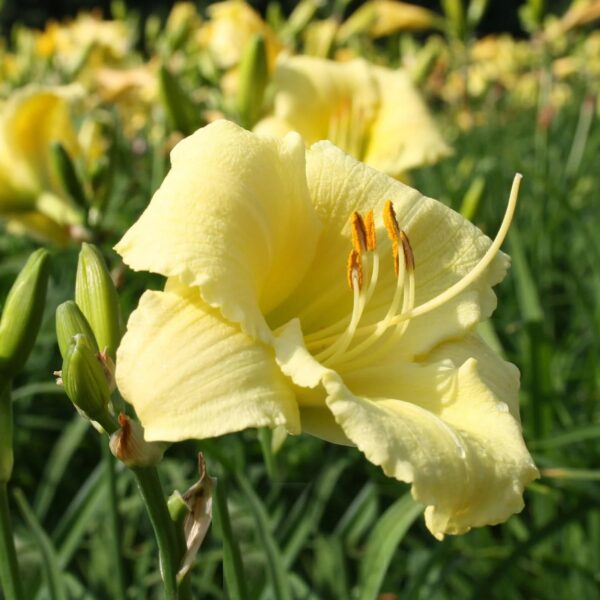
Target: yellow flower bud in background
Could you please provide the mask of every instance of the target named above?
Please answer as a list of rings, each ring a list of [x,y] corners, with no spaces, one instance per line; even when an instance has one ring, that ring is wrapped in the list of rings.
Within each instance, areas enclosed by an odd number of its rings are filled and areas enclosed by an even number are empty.
[[[56,308],[56,333],[61,355],[64,359],[69,346],[74,336],[78,334],[84,334],[95,353],[99,351],[94,334],[87,320],[76,303],[71,300],[63,303]]]
[[[121,316],[118,295],[105,262],[99,250],[93,245],[84,243],[80,252],[76,277],[75,300],[91,327],[100,351],[106,351],[114,360],[116,349],[121,339]]]
[[[4,306],[0,323],[0,388],[3,381],[9,381],[24,365],[34,344],[42,319],[45,303],[49,272],[48,252],[44,249],[39,249],[31,255],[15,281],[9,293]]]

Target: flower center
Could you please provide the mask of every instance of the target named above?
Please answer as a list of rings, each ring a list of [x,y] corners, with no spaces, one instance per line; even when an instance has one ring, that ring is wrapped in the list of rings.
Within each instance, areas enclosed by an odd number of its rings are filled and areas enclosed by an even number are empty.
[[[415,307],[415,260],[407,234],[400,228],[391,201],[386,201],[383,212],[383,222],[391,241],[393,262],[396,278],[395,289],[389,306],[384,316],[370,323],[364,323],[365,309],[370,302],[377,286],[379,274],[379,256],[377,249],[373,211],[369,211],[364,218],[357,211],[351,215],[351,230],[352,246],[347,263],[347,280],[353,295],[353,308],[349,320],[346,318],[305,337],[306,346],[320,363],[331,368],[351,368],[354,362],[368,351],[371,360],[384,353],[405,333],[412,318],[424,315],[442,306],[462,292],[484,272],[497,254],[508,232],[515,210],[522,175],[517,174],[514,179],[506,211],[496,237],[484,255],[471,271],[439,295]]]
[[[364,155],[365,150],[372,118],[372,111],[369,106],[354,99],[349,96],[340,101],[331,115],[327,134],[326,138],[345,152],[356,158],[361,159]]]

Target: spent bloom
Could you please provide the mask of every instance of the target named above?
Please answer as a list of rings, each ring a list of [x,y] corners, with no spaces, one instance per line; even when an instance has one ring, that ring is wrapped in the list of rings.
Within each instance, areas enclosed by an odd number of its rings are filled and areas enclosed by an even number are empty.
[[[225,121],[217,121],[180,142],[172,151],[172,169],[137,223],[128,231],[116,248],[132,269],[152,271],[168,277],[164,291],[146,291],[131,318],[117,356],[117,384],[124,397],[134,406],[149,440],[166,441],[207,438],[252,427],[285,427],[290,434],[305,432],[333,442],[355,446],[389,476],[412,484],[413,497],[426,506],[426,524],[435,536],[465,532],[472,527],[501,522],[523,507],[522,488],[538,474],[522,438],[518,405],[518,369],[500,358],[472,331],[477,323],[490,316],[497,302],[491,287],[504,278],[509,260],[498,249],[508,227],[516,196],[516,185],[500,233],[493,243],[480,230],[444,205],[346,155],[327,141],[308,148],[296,132],[280,138],[251,133]]]

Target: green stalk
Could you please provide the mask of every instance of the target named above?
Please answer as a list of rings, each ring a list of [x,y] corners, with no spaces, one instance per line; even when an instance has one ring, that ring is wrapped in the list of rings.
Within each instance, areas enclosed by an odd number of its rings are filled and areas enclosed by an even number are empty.
[[[220,528],[223,545],[223,566],[226,588],[228,596],[233,600],[246,600],[248,597],[246,586],[246,578],[239,548],[238,543],[233,532],[228,511],[224,478],[220,479],[215,487],[213,508],[214,512],[215,524]]]
[[[8,503],[7,482],[0,482],[0,581],[4,595],[7,600],[23,600],[23,594],[15,548]]]
[[[7,484],[11,476],[13,460],[12,453],[12,404],[10,383],[0,378],[0,583],[6,600],[22,600],[23,594],[13,535],[8,501]]]
[[[108,489],[108,507],[110,527],[110,536],[111,552],[113,555],[114,579],[114,587],[113,591],[117,600],[126,600],[126,586],[124,569],[120,544],[120,533],[121,529],[116,488],[115,460],[106,441],[104,435],[101,439],[102,458],[105,465],[105,471],[106,485]]]
[[[177,583],[177,573],[179,569],[181,554],[174,526],[169,513],[156,468],[152,467],[140,468],[131,468],[135,476],[153,527],[158,546],[162,576],[165,588],[165,596],[167,600],[180,600],[180,596]]]

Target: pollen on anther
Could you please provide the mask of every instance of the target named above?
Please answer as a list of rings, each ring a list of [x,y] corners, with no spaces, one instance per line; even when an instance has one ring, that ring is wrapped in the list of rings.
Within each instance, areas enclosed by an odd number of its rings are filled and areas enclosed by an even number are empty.
[[[355,280],[357,282],[359,289],[362,289],[363,281],[363,272],[360,254],[354,249],[352,249],[348,257],[347,266],[347,279],[350,289],[354,289]]]
[[[385,202],[383,213],[383,218],[384,224],[388,233],[390,240],[398,242],[399,238],[400,230],[393,207],[393,203],[389,200]]]
[[[376,234],[373,210],[369,210],[366,215],[364,220],[364,224],[366,233],[366,245],[368,251],[374,251],[376,247]]]
[[[407,236],[405,232],[401,230],[400,233],[400,239],[403,247],[403,251],[406,270],[409,272],[414,272],[415,267],[415,263],[414,256],[411,245]]]
[[[360,254],[368,249],[368,236],[364,221],[359,212],[353,212],[351,218],[351,223],[352,245],[354,250],[359,254]]]

